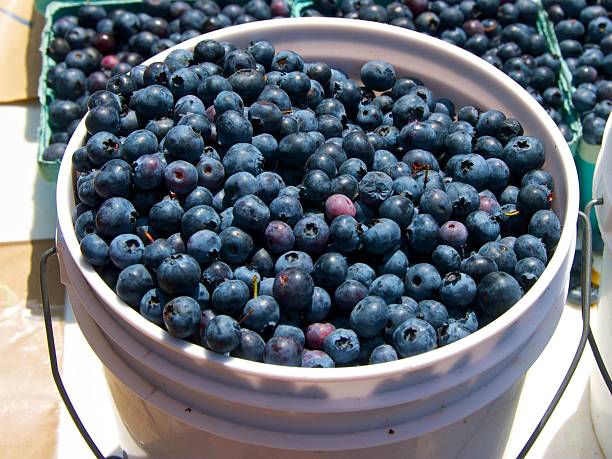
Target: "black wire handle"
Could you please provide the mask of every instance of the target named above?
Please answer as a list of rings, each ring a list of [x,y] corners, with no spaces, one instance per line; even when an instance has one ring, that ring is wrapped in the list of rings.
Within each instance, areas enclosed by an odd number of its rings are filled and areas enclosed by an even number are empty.
[[[610,378],[600,354],[590,329],[591,272],[592,266],[592,232],[590,220],[590,214],[593,207],[603,204],[603,198],[590,200],[585,207],[585,212],[578,212],[578,220],[583,223],[581,274],[581,306],[583,323],[581,337],[575,355],[565,376],[560,386],[540,421],[523,448],[518,455],[516,459],[524,459],[547,423],[568,385],[578,365],[587,343],[591,344],[600,371],[611,393]]]
[[[79,432],[96,458],[97,459],[122,459],[115,456],[105,457],[98,448],[80,419],[68,395],[62,380],[58,365],[49,300],[46,269],[49,258],[58,253],[55,246],[45,251],[41,257],[40,262],[40,282],[43,311],[48,349],[52,374],[58,391],[69,413]]]
[[[583,320],[582,333],[577,350],[568,370],[559,388],[537,426],[516,459],[524,459],[547,423],[568,385],[577,367],[587,343],[591,346],[597,365],[609,391],[612,395],[612,382],[590,328],[590,314],[592,251],[592,238],[591,225],[589,216],[593,207],[603,204],[603,197],[590,201],[585,207],[585,213],[579,211],[578,218],[583,224],[582,247],[581,278],[582,316]],[[47,263],[49,258],[57,253],[56,247],[52,247],[41,256],[40,265],[40,281],[44,318],[51,369],[56,386],[69,413],[81,435],[97,459],[122,459],[115,456],[105,457],[97,447],[81,421],[64,387],[58,367],[51,315],[49,304],[46,271]]]

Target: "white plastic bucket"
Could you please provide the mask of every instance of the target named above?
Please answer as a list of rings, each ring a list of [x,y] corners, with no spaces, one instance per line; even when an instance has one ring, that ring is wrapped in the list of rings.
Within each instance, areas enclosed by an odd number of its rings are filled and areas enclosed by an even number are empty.
[[[57,191],[58,225],[57,243],[62,274],[79,326],[104,365],[122,430],[122,446],[130,457],[171,458],[233,457],[264,458],[406,458],[470,457],[491,459],[501,456],[513,418],[522,377],[544,349],[556,326],[566,299],[569,271],[574,252],[578,198],[578,182],[570,150],[554,123],[533,99],[508,77],[468,52],[421,34],[374,23],[342,19],[305,18],[261,22],[224,29],[205,36],[243,46],[254,40],[269,40],[279,49],[297,50],[307,61],[323,60],[358,77],[360,66],[369,59],[384,59],[394,64],[398,74],[421,77],[438,97],[449,96],[457,105],[470,103],[501,110],[520,119],[528,134],[541,138],[547,153],[546,167],[556,180],[554,207],[564,225],[559,245],[541,279],[512,309],[491,324],[456,343],[416,357],[373,366],[331,369],[308,369],[273,366],[222,356],[181,340],[174,339],[119,300],[81,256],[70,216],[74,207],[71,154],[86,138],[83,121],[70,142],[60,171]],[[195,38],[178,46],[191,49],[202,38]],[[150,60],[164,59],[167,51]]]
[[[595,170],[593,184],[593,198],[603,197],[604,201],[603,205],[595,208],[604,247],[603,253],[599,303],[595,312],[595,318],[592,322],[592,332],[608,371],[612,368],[612,212],[612,170],[610,166],[612,161],[612,117],[609,117],[606,127],[601,148]],[[600,445],[606,457],[612,457],[612,398],[597,366],[594,366],[590,379],[592,423]]]

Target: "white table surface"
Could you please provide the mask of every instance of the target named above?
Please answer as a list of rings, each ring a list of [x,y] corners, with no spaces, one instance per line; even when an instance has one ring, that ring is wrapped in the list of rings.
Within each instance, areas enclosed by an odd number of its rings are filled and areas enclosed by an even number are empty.
[[[0,125],[10,127],[3,130],[3,155],[10,159],[10,167],[0,168],[0,190],[4,214],[13,217],[5,219],[0,227],[0,242],[6,242],[53,238],[55,230],[55,205],[54,184],[44,181],[38,174],[36,158],[36,131],[39,113],[38,104],[33,103],[0,105]],[[64,342],[63,377],[69,394],[84,424],[104,454],[119,453],[117,434],[108,391],[105,384],[100,362],[87,343],[75,322],[69,305],[67,305]],[[548,405],[565,373],[573,356],[580,335],[581,323],[579,308],[567,305],[558,327],[549,345],[527,374],[513,428],[504,459],[513,459],[522,447]],[[603,459],[602,454],[593,431],[590,417],[588,381],[594,362],[588,346],[573,379],[558,407],[529,454],[527,459]],[[66,410],[62,409],[58,435],[57,458],[93,458],[72,422]]]

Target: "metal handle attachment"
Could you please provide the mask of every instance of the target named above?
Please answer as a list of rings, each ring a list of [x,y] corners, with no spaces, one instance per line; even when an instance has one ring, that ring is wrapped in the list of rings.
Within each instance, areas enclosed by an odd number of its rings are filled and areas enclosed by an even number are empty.
[[[87,431],[79,417],[68,395],[62,380],[58,365],[51,314],[49,303],[46,268],[49,258],[57,253],[56,247],[54,246],[44,252],[40,260],[40,284],[44,319],[48,349],[52,374],[58,391],[69,413],[79,432],[96,458],[97,459],[123,459],[117,456],[111,456],[107,457],[102,454]]]

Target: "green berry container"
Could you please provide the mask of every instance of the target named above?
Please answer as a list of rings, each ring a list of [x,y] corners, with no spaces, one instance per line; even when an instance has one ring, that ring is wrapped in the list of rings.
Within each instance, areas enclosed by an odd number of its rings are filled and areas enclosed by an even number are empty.
[[[47,161],[43,159],[43,152],[49,144],[52,131],[49,122],[49,113],[48,108],[53,99],[53,91],[47,87],[46,79],[49,69],[57,63],[45,53],[53,37],[52,26],[59,19],[67,15],[76,14],[81,5],[94,3],[109,8],[120,8],[135,12],[144,12],[141,0],[67,0],[61,1],[37,0],[36,5],[37,11],[44,12],[45,20],[45,26],[42,33],[40,49],[42,57],[42,71],[39,79],[38,92],[39,101],[41,106],[40,123],[38,130],[38,144],[37,157],[40,175],[47,181],[56,182],[61,161]],[[297,16],[297,9],[291,0],[287,0],[292,16]],[[246,3],[246,0],[235,0],[236,3]]]

